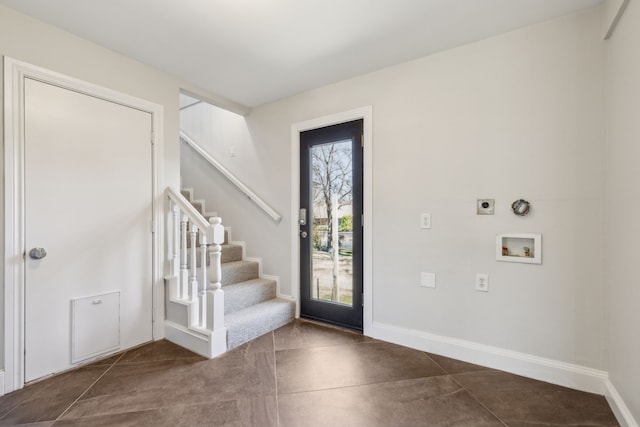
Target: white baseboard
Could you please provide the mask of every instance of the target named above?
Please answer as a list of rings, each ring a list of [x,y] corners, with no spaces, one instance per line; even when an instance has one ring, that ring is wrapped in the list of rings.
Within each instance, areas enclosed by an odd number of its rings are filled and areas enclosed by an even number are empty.
[[[627,406],[615,387],[610,380],[605,381],[606,389],[605,396],[615,415],[618,421],[622,427],[639,427],[638,422],[634,418]]]
[[[399,327],[381,323],[374,321],[369,331],[371,337],[394,343],[408,347],[476,364],[583,391],[604,395],[607,391],[608,373],[604,371],[509,350],[406,328]]]
[[[4,377],[5,373],[4,370],[0,370],[0,396],[4,396],[5,392],[5,386]]]
[[[607,372],[600,370],[500,348],[411,329],[398,327],[374,321],[367,334],[373,338],[440,355],[540,380],[583,391],[604,395],[618,421],[622,427],[640,427],[611,381]]]

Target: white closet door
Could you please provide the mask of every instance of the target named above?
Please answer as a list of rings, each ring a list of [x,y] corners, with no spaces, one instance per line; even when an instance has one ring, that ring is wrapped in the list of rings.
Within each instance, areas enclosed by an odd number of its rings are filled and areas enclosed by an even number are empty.
[[[25,228],[26,232],[25,313],[25,382],[70,368],[95,353],[107,353],[137,345],[152,339],[152,177],[151,114],[96,97],[27,78],[25,82]],[[72,300],[93,297],[90,301],[97,309],[86,308],[73,325]],[[99,296],[119,292],[119,303],[111,301],[107,307]],[[45,248],[46,256],[40,259],[29,257],[32,248]],[[72,362],[72,348],[90,349],[87,354],[77,354]],[[72,342],[73,328],[84,331],[75,338],[91,342]],[[96,334],[86,333],[95,327]]]

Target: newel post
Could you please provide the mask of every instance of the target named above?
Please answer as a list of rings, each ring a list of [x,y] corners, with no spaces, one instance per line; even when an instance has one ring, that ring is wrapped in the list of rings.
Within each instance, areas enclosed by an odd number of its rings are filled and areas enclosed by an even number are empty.
[[[207,328],[214,332],[224,330],[224,293],[221,284],[222,277],[221,272],[221,245],[224,241],[224,228],[221,223],[221,218],[214,217],[209,219],[212,245],[208,249],[210,263],[209,270],[209,286],[207,292],[208,296],[207,300],[208,304],[207,317]]]

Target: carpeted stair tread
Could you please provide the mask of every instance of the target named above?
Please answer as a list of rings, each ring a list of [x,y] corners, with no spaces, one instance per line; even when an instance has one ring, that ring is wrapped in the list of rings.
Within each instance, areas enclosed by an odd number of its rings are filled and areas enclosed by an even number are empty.
[[[222,270],[222,286],[225,286],[258,278],[259,274],[259,263],[254,261],[235,261],[222,264],[221,266]]]
[[[221,262],[222,264],[231,262],[242,261],[243,257],[243,248],[241,245],[231,244],[222,244],[221,247],[222,254],[221,255]],[[201,267],[201,255],[202,247],[196,247],[196,265],[198,268]],[[210,260],[208,256],[206,258],[206,265],[209,266],[210,264]],[[187,262],[190,263],[190,251],[188,251],[187,258]]]
[[[250,280],[230,285],[224,287],[225,303],[225,315],[244,309],[248,307],[268,300],[276,297],[276,280],[261,278],[257,278]]]
[[[290,322],[294,316],[294,302],[277,298],[272,299],[235,312],[225,316],[225,325],[227,329],[227,343],[228,349],[234,348],[259,336],[276,329]]]

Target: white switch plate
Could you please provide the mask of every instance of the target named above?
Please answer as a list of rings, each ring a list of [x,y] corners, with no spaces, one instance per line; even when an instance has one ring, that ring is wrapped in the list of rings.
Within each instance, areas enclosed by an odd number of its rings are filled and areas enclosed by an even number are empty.
[[[435,273],[431,273],[423,272],[422,271],[421,276],[420,286],[430,288],[434,288],[436,287],[435,278]]]
[[[489,278],[488,274],[483,274],[480,273],[476,274],[476,279],[475,288],[477,291],[488,292],[489,288]]]
[[[422,213],[420,219],[420,227],[423,229],[431,229],[431,217],[430,213]]]

